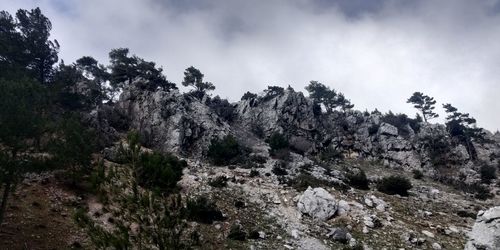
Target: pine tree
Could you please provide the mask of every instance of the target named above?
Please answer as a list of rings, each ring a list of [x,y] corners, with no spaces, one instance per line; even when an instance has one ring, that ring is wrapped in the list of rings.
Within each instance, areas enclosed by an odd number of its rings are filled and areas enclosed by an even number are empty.
[[[407,104],[408,103],[414,104],[414,107],[422,112],[423,120],[427,123],[429,119],[431,119],[439,117],[439,115],[433,111],[435,108],[436,101],[431,97],[427,96],[420,92],[414,92],[412,96],[407,100]]]

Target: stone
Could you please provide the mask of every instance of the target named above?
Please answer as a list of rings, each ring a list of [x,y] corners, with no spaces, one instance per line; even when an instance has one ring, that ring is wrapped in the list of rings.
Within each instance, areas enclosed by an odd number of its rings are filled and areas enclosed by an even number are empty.
[[[336,228],[332,228],[328,234],[326,236],[330,238],[335,241],[341,242],[341,243],[345,244],[349,242],[351,238],[351,236],[345,228],[341,228],[340,227]]]
[[[297,206],[298,210],[303,214],[306,214],[317,220],[325,221],[332,217],[336,212],[338,207],[337,202],[334,197],[323,188],[313,188],[309,187],[300,197]]]
[[[430,238],[434,238],[434,234],[431,232],[426,230],[422,230],[422,234],[424,234],[426,236]]]
[[[433,249],[437,250],[441,250],[442,248],[440,244],[438,243],[433,243],[432,246]]]
[[[345,215],[350,211],[350,207],[347,201],[343,200],[340,200],[338,203],[337,215],[341,216]]]
[[[379,130],[378,130],[380,134],[385,135],[394,136],[398,136],[398,129],[394,126],[386,123],[382,123],[379,128]]]
[[[489,209],[483,213],[479,213],[474,225],[471,231],[468,235],[469,239],[465,246],[465,250],[489,250],[500,249],[500,205]]]

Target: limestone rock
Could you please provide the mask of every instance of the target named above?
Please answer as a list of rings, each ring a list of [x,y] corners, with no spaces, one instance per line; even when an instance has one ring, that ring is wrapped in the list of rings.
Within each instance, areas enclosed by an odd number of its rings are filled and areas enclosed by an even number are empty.
[[[471,232],[469,234],[469,240],[465,246],[465,250],[489,250],[500,249],[500,206],[491,208],[484,212],[480,212],[473,227]]]
[[[309,215],[315,219],[323,221],[327,220],[333,216],[338,209],[337,202],[334,197],[323,188],[314,188],[309,187],[300,197],[297,205],[298,209],[301,213]]]

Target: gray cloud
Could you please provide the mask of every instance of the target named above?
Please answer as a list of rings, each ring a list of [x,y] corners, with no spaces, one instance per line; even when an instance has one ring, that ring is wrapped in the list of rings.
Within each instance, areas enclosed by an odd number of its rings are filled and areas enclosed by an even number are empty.
[[[500,118],[497,114],[500,109],[500,84],[498,75],[500,63],[500,27],[499,4],[498,0],[470,1],[465,0],[417,1],[376,0],[372,1],[350,0],[327,1],[323,0],[281,0],[259,1],[188,0],[106,1],[88,0],[84,1],[68,0],[9,0],[0,2],[0,8],[14,13],[16,9],[40,6],[53,23],[53,37],[58,39],[62,46],[60,55],[68,63],[84,55],[91,55],[106,63],[108,50],[118,47],[129,47],[133,53],[164,66],[168,79],[181,83],[183,70],[190,65],[200,68],[217,87],[216,93],[235,101],[246,91],[260,91],[268,85],[289,85],[300,91],[311,80],[317,80],[345,93],[360,110],[377,108],[381,110],[415,114],[415,110],[404,101],[415,91],[421,91],[435,97],[441,103],[450,103],[476,117],[479,125],[495,131],[500,128]]]

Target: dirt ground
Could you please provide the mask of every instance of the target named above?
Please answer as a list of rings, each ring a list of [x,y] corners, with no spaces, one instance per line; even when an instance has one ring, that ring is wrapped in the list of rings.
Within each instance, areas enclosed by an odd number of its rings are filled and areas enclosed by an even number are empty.
[[[74,208],[78,206],[78,199],[73,192],[64,187],[52,177],[48,177],[26,180],[18,185],[13,195],[9,198],[4,221],[0,228],[0,249],[63,249],[88,248],[85,238],[85,234],[81,230],[73,221],[72,216]]]

